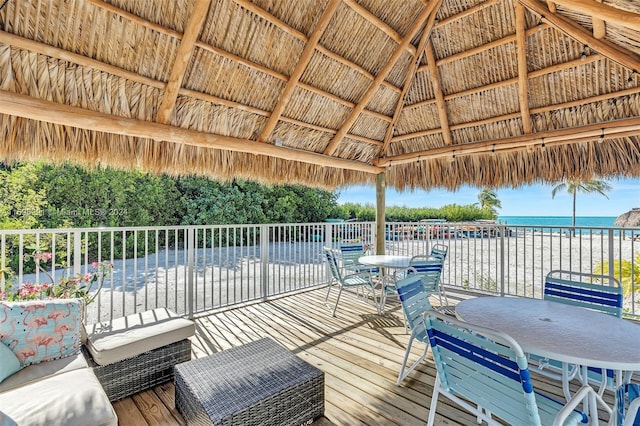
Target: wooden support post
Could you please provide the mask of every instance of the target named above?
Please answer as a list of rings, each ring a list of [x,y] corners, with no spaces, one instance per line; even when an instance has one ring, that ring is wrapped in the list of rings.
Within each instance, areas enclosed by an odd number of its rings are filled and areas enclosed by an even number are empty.
[[[385,203],[386,181],[386,173],[380,173],[376,175],[376,254],[380,255],[385,254]]]

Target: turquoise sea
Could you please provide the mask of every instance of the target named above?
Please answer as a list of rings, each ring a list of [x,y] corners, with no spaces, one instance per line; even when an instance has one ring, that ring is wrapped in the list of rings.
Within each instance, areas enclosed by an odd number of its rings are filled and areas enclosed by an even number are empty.
[[[572,216],[547,216],[543,217],[539,216],[499,216],[498,219],[501,223],[512,225],[527,225],[544,227],[551,226],[572,226]],[[615,216],[610,217],[608,216],[603,217],[595,216],[576,216],[576,226],[601,227],[614,227]]]

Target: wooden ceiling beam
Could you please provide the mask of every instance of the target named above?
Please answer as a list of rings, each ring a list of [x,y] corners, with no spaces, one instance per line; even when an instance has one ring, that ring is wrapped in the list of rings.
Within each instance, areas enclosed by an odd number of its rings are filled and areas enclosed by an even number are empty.
[[[554,3],[575,11],[604,21],[610,23],[622,26],[636,31],[640,31],[640,14],[618,8],[593,0],[554,0]]]
[[[180,39],[184,36],[181,33],[158,25],[111,5],[106,3],[102,0],[90,0],[91,3],[100,8],[102,8],[145,27],[169,36]],[[223,57],[239,63],[252,69],[266,74],[283,81],[288,81],[289,77],[283,74],[251,61],[210,45],[197,39],[196,46]],[[350,67],[370,80],[374,79],[373,75],[359,66],[336,54],[331,52],[319,45],[315,49],[329,57]],[[289,27],[285,23],[270,15],[265,11],[252,4],[248,8],[254,13],[259,10],[263,12],[259,15],[266,19],[264,15],[269,16],[274,19],[268,21],[273,23],[280,27],[287,27],[290,31],[284,31],[306,43],[309,39],[302,33]],[[323,90],[300,82],[299,87],[300,87],[333,100],[346,106],[351,107],[355,104]],[[391,117],[385,116],[374,111],[364,110],[365,113],[388,122],[391,122]],[[401,89],[385,81],[384,85],[395,92],[400,94]],[[240,2],[244,8],[246,3],[241,0],[236,1]],[[281,25],[277,25],[278,21]]]
[[[325,154],[329,155],[333,154],[338,146],[356,121],[359,116],[378,90],[379,86],[384,80],[400,58],[405,52],[406,46],[411,43],[413,38],[427,21],[431,13],[440,2],[435,0],[427,8],[426,6],[411,26],[403,41],[397,46],[388,62],[380,71],[359,102],[353,109],[350,114],[329,144],[325,150]]]
[[[260,7],[247,0],[232,0],[238,5],[252,12],[258,16],[273,24],[285,32],[303,42],[308,43],[308,37],[303,33],[291,27],[281,20]],[[317,50],[326,56],[331,58],[348,66],[354,70],[360,73],[364,76],[372,80],[375,78],[373,75],[360,66],[318,44]],[[386,81],[382,85],[400,94],[401,89]]]
[[[402,40],[402,36],[385,22],[370,11],[358,3],[354,0],[343,0],[346,5],[360,15],[366,20],[382,31],[393,40],[399,44]],[[415,55],[417,49],[411,44],[405,48],[411,55]]]
[[[168,82],[166,84],[162,101],[157,113],[156,121],[165,124],[169,123],[172,114],[175,108],[175,106],[187,67],[206,17],[212,0],[195,0],[195,2],[188,21],[177,52],[170,75]]]
[[[385,156],[388,150],[389,145],[394,132],[395,125],[403,109],[405,96],[411,87],[416,71],[421,60],[422,53],[424,52],[432,30],[438,8],[436,8],[432,13],[426,25],[413,58],[413,60],[407,72],[402,92],[396,105],[392,121],[386,131],[382,149],[381,148],[380,156]]]
[[[635,71],[640,70],[640,58],[636,55],[629,52],[605,40],[596,39],[590,32],[573,21],[556,13],[553,13],[541,3],[537,0],[517,0],[532,11],[542,16],[544,20],[558,29],[581,43],[586,45],[614,61]]]
[[[434,24],[434,29],[444,26],[450,23],[463,18],[474,14],[488,7],[492,6],[502,0],[488,0],[480,3],[470,8],[439,21]]]
[[[445,146],[452,144],[451,132],[449,127],[447,107],[445,101],[438,69],[432,43],[431,43],[430,39],[425,48],[425,53],[430,71],[430,80],[435,97],[438,115],[443,141]]]
[[[269,118],[257,140],[263,143],[268,141],[292,95],[302,75],[306,69],[309,63],[317,45],[334,15],[340,3],[340,0],[331,0],[327,6],[322,16],[313,31],[306,44],[304,49],[277,102]]]
[[[526,54],[526,29],[525,8],[520,3],[516,3],[515,7],[516,19],[517,53],[518,77],[518,93],[522,122],[523,131],[526,135],[532,132],[532,122],[529,108],[528,91],[529,87],[528,80],[528,74]]]
[[[606,34],[606,25],[605,21],[600,18],[596,16],[592,16],[592,18],[593,36],[597,39],[601,39],[605,38]],[[601,3],[603,1],[601,0],[595,0]]]
[[[327,167],[343,169],[375,174],[381,173],[385,170],[365,163],[332,157],[307,151],[259,143],[250,140],[212,134],[158,123],[123,117],[88,110],[15,93],[0,89],[0,113],[59,125],[112,134],[171,142],[182,145],[259,155]]]
[[[556,130],[514,137],[470,143],[461,145],[449,146],[418,152],[389,157],[377,160],[373,164],[383,167],[421,161],[443,158],[482,154],[488,154],[505,149],[525,149],[531,146],[574,143],[600,139],[604,134],[604,138],[633,132],[637,134],[640,130],[640,118],[630,118],[617,121]]]
[[[554,110],[576,107],[590,103],[598,102],[619,97],[634,95],[640,93],[640,86],[616,92],[612,92],[583,99],[539,107],[534,108],[529,111],[531,115],[539,114]],[[482,120],[451,125],[450,130],[452,131],[489,124],[501,121],[510,120],[520,117],[520,113],[511,113],[504,115],[486,118]],[[438,128],[423,131],[404,134],[392,138],[392,143],[404,140],[432,135],[438,133],[442,130]],[[518,83],[516,78],[509,80],[514,84]]]
[[[93,69],[135,82],[159,89],[165,88],[165,83],[106,63],[61,49],[5,32],[0,30],[0,43],[37,53],[84,67]],[[267,111],[204,93],[182,88],[181,87],[178,94],[223,106],[249,112],[258,115],[267,117],[271,114]],[[319,130],[331,134],[335,134],[337,130],[306,123],[284,116],[280,120],[315,130]],[[383,142],[376,140],[349,134],[347,137],[374,145],[381,146]],[[382,116],[387,120],[392,119],[387,116]],[[382,115],[375,112],[371,114]],[[356,105],[350,102],[351,106]]]

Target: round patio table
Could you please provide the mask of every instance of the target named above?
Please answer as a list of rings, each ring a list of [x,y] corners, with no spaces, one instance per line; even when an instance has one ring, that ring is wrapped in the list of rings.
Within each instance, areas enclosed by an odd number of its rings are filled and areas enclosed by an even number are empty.
[[[501,331],[513,337],[525,352],[580,366],[583,383],[587,383],[587,367],[605,368],[615,370],[620,384],[623,371],[640,371],[640,325],[624,319],[580,307],[538,299],[511,297],[478,297],[461,301],[455,308],[456,315],[463,321]],[[597,404],[594,396],[586,405],[584,411],[590,410],[591,419],[597,418]],[[600,403],[605,404],[601,398]]]
[[[359,262],[365,265],[370,266],[375,266],[385,268],[408,268],[412,256],[384,255],[367,255],[359,258]]]

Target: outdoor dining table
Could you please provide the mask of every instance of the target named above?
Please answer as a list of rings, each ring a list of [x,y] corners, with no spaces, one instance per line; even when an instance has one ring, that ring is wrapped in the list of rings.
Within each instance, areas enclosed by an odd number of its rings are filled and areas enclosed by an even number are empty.
[[[359,258],[358,262],[364,265],[382,268],[383,274],[385,268],[390,269],[404,269],[409,267],[409,263],[412,258],[411,256],[389,255],[367,255]],[[379,314],[383,312],[382,299],[382,293],[384,290],[384,286],[381,282],[380,297],[378,297],[377,309]]]
[[[620,381],[622,371],[640,371],[640,325],[624,319],[583,308],[539,299],[511,297],[478,297],[461,301],[455,308],[456,316],[463,321],[498,330],[509,335],[517,341],[525,352],[580,366],[583,382],[586,384],[587,366],[616,370]],[[598,419],[595,397],[589,404],[592,419]]]

